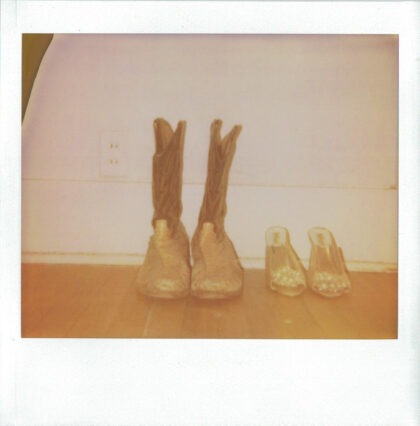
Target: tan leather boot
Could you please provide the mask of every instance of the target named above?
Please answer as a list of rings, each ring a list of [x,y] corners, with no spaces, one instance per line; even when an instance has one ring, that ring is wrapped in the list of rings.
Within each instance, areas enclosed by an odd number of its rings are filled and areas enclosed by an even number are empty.
[[[181,199],[182,187],[183,153],[185,135],[186,121],[180,121],[174,133],[168,122],[160,118],[154,121],[155,141],[156,152],[153,158],[153,173],[152,188],[154,211],[152,223],[155,232],[150,238],[148,248],[143,265],[139,269],[136,279],[136,286],[141,293],[151,296],[165,298],[176,298],[185,296],[189,293],[191,272],[190,262],[189,239],[180,218],[182,211],[182,203]]]
[[[211,132],[206,184],[204,197],[199,217],[199,222],[192,240],[192,254],[194,263],[192,273],[191,294],[197,297],[204,298],[228,298],[239,294],[243,287],[243,270],[233,244],[227,235],[224,228],[224,221],[227,211],[226,199],[229,173],[236,147],[236,141],[242,128],[237,124],[222,140],[220,133],[222,120],[215,120],[211,126]]]

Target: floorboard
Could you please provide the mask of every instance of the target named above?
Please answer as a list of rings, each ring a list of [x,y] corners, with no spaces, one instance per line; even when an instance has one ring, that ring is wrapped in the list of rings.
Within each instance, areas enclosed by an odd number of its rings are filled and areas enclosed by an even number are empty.
[[[121,338],[208,338],[309,339],[397,339],[398,325],[398,275],[394,273],[350,273],[352,292],[336,299],[324,298],[307,289],[301,296],[289,297],[273,292],[265,286],[263,270],[246,270],[244,292],[232,300],[202,300],[190,297],[179,300],[152,299],[138,294],[134,285],[137,266],[72,265],[22,264],[22,337]]]

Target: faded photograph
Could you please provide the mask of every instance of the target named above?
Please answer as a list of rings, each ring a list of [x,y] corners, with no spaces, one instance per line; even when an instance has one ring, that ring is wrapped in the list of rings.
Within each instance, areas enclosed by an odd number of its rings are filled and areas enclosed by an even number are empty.
[[[313,339],[394,339],[398,337],[398,35],[276,35],[22,34],[22,337]]]

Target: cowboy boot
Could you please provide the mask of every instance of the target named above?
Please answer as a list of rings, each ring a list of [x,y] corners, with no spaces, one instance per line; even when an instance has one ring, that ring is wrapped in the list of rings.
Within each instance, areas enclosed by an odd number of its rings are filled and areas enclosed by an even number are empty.
[[[154,120],[155,146],[155,153],[153,157],[153,168],[152,191],[154,211],[152,222],[154,233],[150,238],[144,262],[140,268],[136,278],[136,286],[141,293],[151,296],[166,298],[174,298],[186,296],[189,292],[191,271],[190,262],[189,240],[185,229],[180,219],[182,211],[182,203],[181,199],[182,187],[183,153],[186,122],[181,120],[174,132],[169,123],[161,118]]]
[[[193,262],[191,292],[193,296],[204,298],[227,298],[239,294],[243,287],[243,270],[233,244],[227,235],[224,228],[224,219],[227,212],[226,197],[227,193],[229,172],[236,147],[236,141],[242,128],[237,124],[222,140],[220,133],[222,120],[215,120],[211,126],[210,144],[207,171],[207,177],[204,196],[197,227],[192,240],[192,252]]]

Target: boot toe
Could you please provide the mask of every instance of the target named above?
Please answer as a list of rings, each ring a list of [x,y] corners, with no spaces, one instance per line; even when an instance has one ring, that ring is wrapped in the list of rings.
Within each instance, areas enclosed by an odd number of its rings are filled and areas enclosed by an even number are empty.
[[[229,270],[215,270],[211,271],[204,267],[195,264],[192,274],[192,282],[191,291],[193,296],[204,298],[228,298],[240,293],[243,287],[243,276],[242,269],[239,269],[233,265]]]

